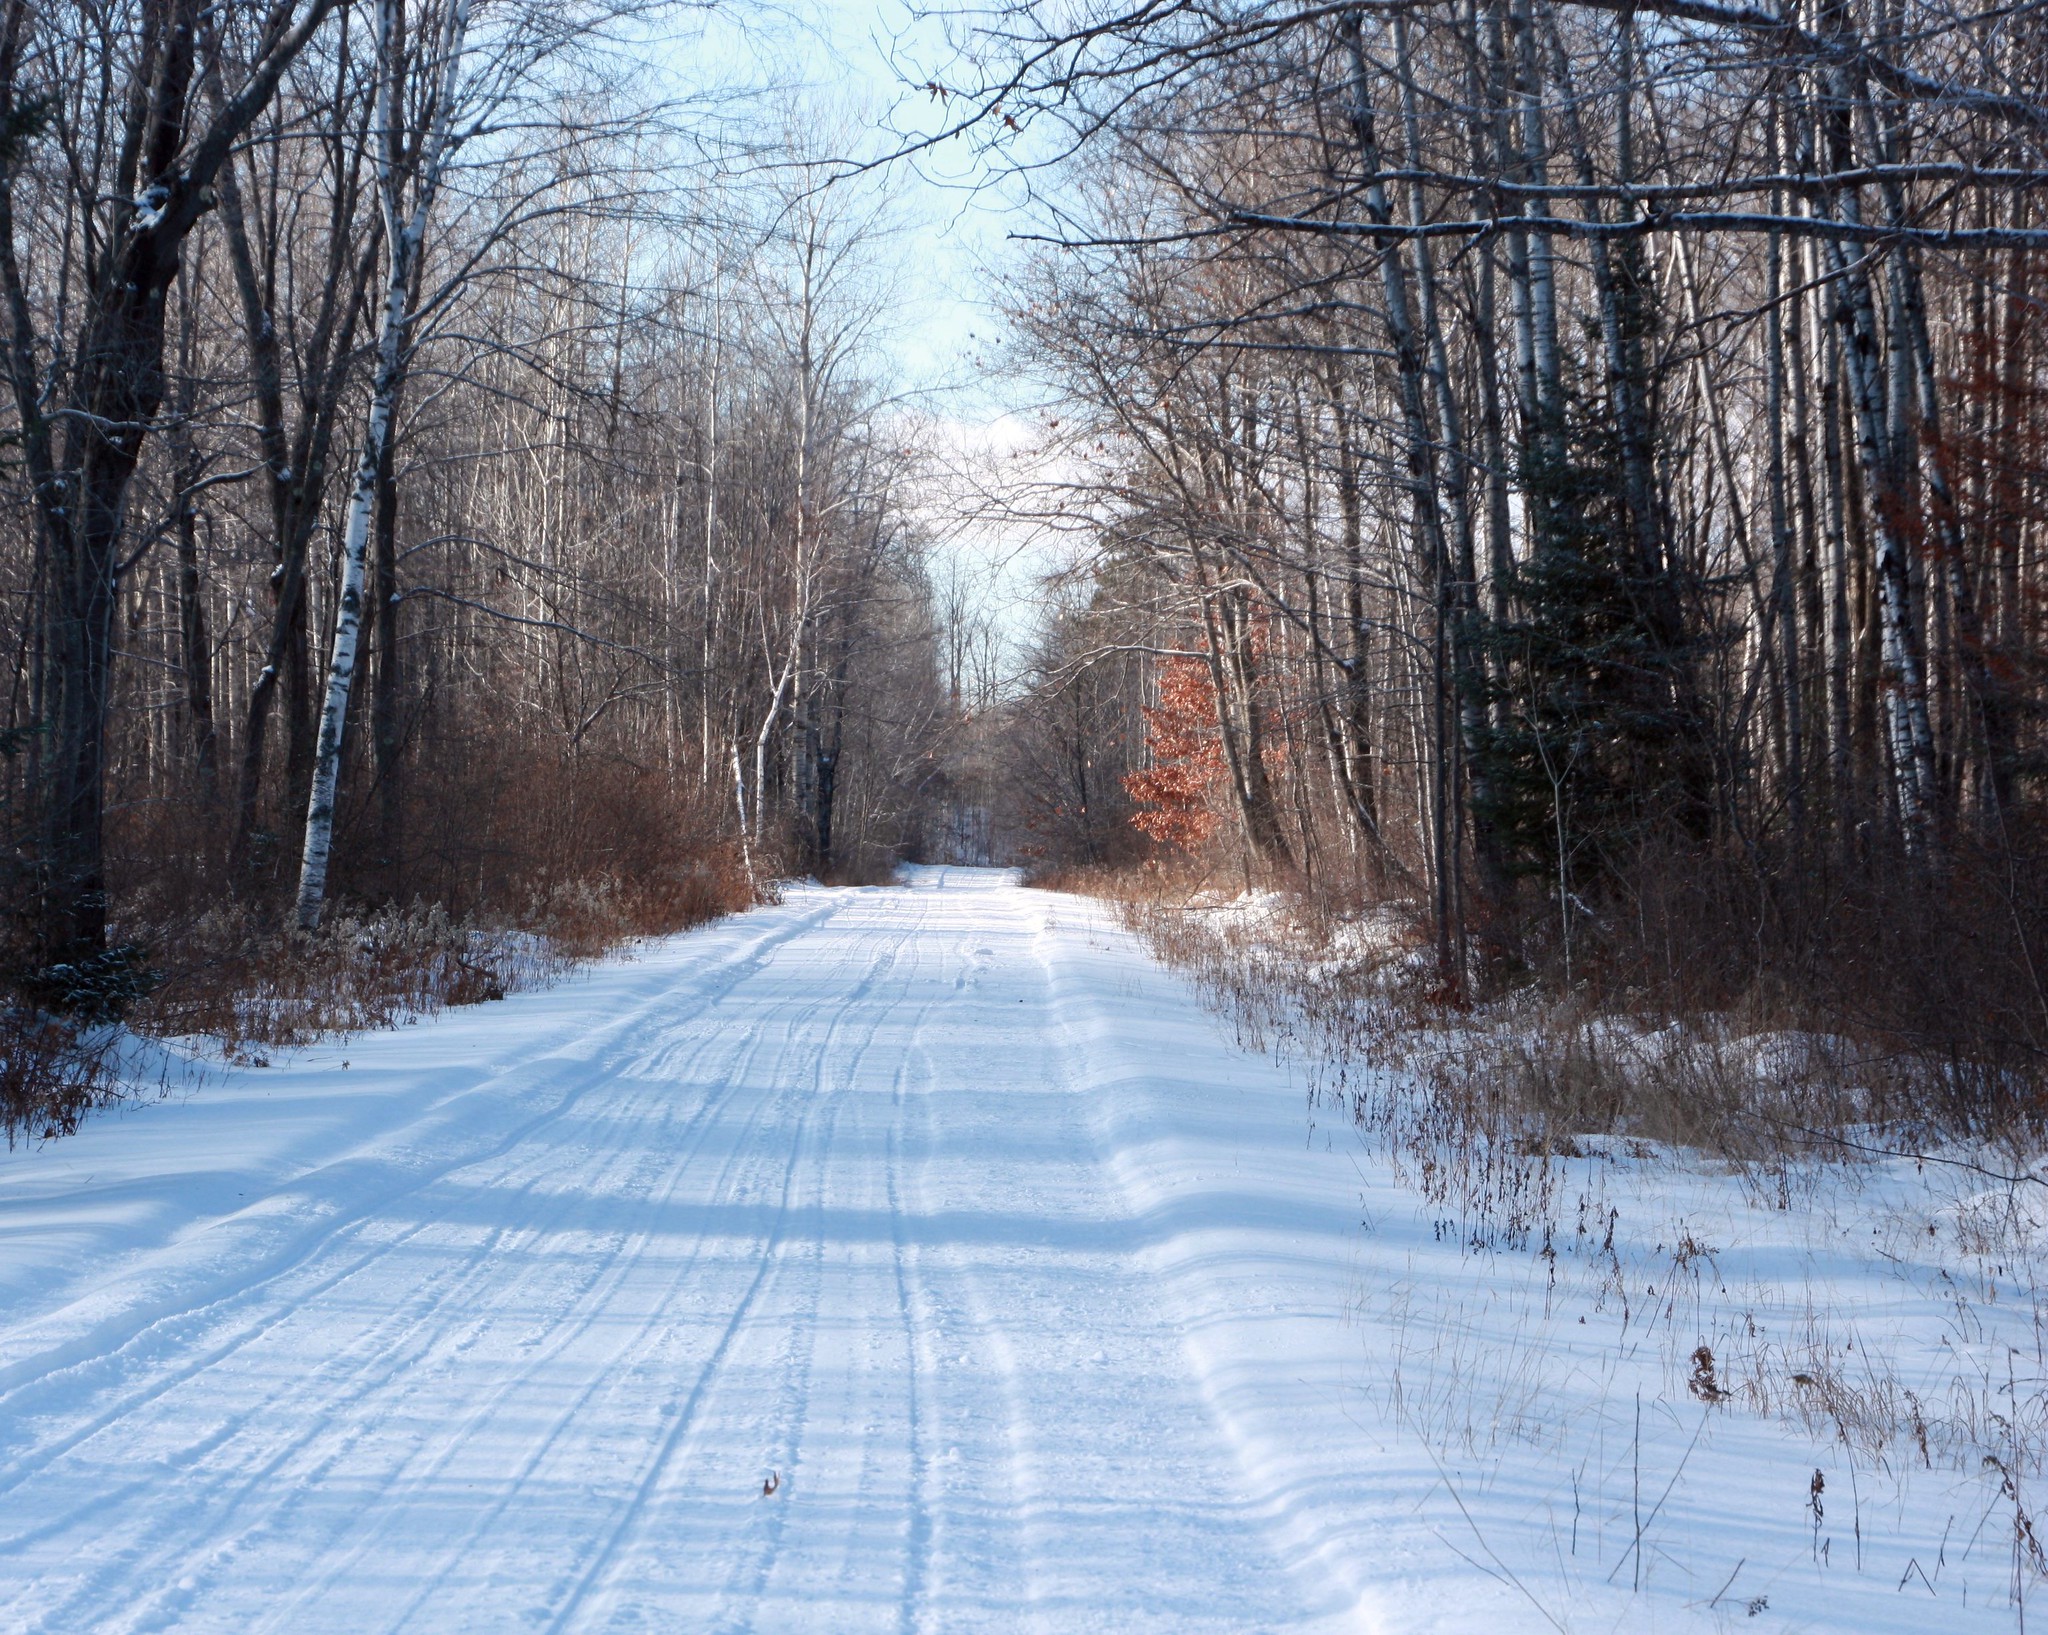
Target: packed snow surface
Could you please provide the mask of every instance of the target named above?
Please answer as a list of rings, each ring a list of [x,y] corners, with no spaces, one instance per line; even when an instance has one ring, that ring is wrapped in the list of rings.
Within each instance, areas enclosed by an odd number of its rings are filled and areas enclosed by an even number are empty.
[[[1283,1069],[1232,1048],[1187,992],[1095,905],[1024,890],[996,871],[918,870],[893,889],[809,890],[537,993],[205,1080],[0,1165],[0,1630],[1218,1631],[2013,1627],[2005,1520],[1968,1472],[1861,1520],[1872,1560],[1852,1566],[1842,1462],[1626,1373],[1564,1359],[1583,1391],[1557,1395],[1526,1301],[1490,1329],[1491,1280],[1543,1290],[1536,1257],[1478,1258],[1445,1236],[1348,1128],[1324,1129]],[[1805,1471],[1829,1463],[1825,1550]],[[1567,1416],[1550,1429],[1521,1422],[1550,1400]],[[1453,1433],[1475,1414],[1512,1435]]]

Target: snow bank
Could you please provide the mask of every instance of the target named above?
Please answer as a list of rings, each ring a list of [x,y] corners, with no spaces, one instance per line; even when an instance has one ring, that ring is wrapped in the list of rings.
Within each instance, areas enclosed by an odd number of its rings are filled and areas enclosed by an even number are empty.
[[[1191,1356],[1255,1486],[1288,1526],[1301,1559],[1344,1579],[1373,1626],[1403,1630],[1778,1628],[1901,1631],[2016,1628],[2020,1591],[2048,1591],[2032,1541],[2033,1468],[2048,1440],[2040,1258],[2048,1185],[1992,1185],[1972,1169],[1907,1161],[1790,1170],[1775,1186],[1633,1142],[1589,1140],[1559,1167],[1560,1229],[1519,1253],[1476,1240],[1398,1181],[1375,1141],[1319,1123],[1302,1090],[1229,1063],[1215,1043],[1190,1052],[1175,980],[1133,967],[1106,911],[1070,901],[1059,919],[1090,930],[1046,939],[1078,1054],[1095,1066],[1102,1144],[1141,1217],[1159,1224],[1153,1260],[1184,1311]]]

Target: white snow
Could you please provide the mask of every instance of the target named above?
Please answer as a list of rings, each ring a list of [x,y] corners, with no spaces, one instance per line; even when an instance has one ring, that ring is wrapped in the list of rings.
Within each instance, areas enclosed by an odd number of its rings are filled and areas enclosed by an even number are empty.
[[[1243,1053],[1098,905],[1023,890],[995,871],[921,870],[895,889],[793,890],[782,904],[654,945],[557,987],[207,1080],[0,1162],[0,1630],[1406,1631],[2014,1628],[2012,1517],[1980,1470],[1853,1467],[1829,1438],[1670,1388],[1675,1332],[1529,1252],[1477,1253],[1445,1234],[1348,1127],[1323,1128],[1283,1069]],[[1726,1284],[1778,1287],[1795,1260],[1809,1290],[1934,1345],[1941,1312],[1793,1223],[1702,1177],[1685,1196]],[[1809,1472],[1828,1469],[1822,1528],[1807,1509]]]

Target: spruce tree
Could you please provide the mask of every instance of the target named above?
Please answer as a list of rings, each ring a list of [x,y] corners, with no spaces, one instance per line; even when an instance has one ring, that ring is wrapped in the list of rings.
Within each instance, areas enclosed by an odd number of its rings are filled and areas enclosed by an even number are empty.
[[[1594,888],[1603,872],[1654,831],[1696,829],[1705,817],[1700,789],[1701,746],[1689,675],[1693,644],[1686,627],[1683,577],[1666,556],[1662,515],[1638,516],[1631,504],[1624,439],[1632,434],[1616,411],[1614,396],[1580,378],[1567,380],[1547,424],[1527,427],[1519,462],[1529,550],[1508,573],[1506,612],[1486,633],[1490,690],[1485,821],[1493,823],[1509,871],[1543,878],[1553,890],[1577,893]],[[1648,426],[1654,428],[1656,365],[1645,361],[1656,325],[1655,303],[1639,245],[1624,245],[1614,254],[1614,284],[1630,386]],[[1590,321],[1587,353],[1599,357],[1602,340]]]

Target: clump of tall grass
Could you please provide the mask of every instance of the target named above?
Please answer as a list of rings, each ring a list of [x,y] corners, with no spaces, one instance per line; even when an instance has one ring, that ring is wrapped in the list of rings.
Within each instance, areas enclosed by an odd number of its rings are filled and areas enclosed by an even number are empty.
[[[127,1087],[119,1069],[119,1028],[85,1023],[18,1000],[0,1005],[0,1135],[10,1149],[20,1141],[47,1140],[74,1133],[85,1114],[121,1099]]]

